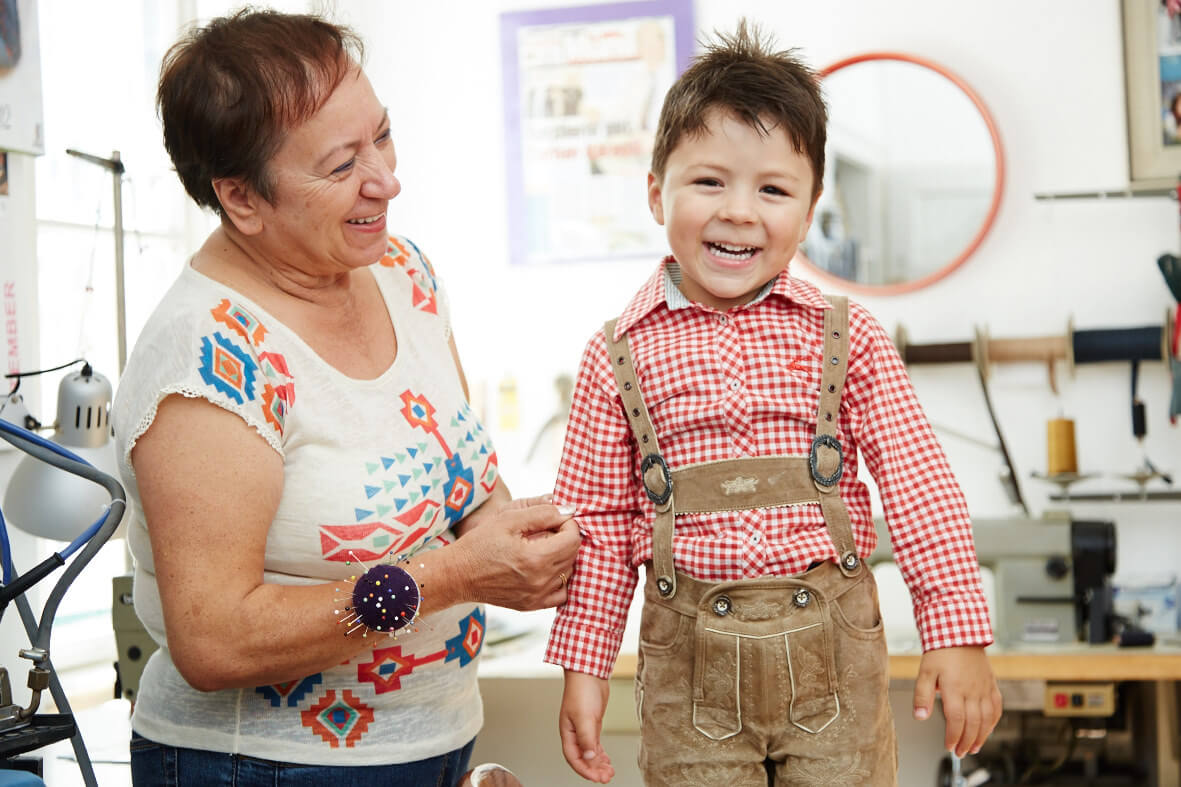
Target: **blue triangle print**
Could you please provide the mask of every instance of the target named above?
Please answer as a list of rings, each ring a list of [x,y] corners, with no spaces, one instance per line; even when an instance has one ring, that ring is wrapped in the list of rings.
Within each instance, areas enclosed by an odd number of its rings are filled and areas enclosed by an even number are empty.
[[[412,458],[416,456],[417,452],[418,451],[414,448],[408,448],[407,451],[408,453]]]
[[[408,474],[399,474],[398,478],[403,487],[411,480],[412,476]]]
[[[381,491],[381,488],[376,486],[366,485],[365,490],[367,498],[371,499],[372,498]]]
[[[355,508],[355,515],[358,522],[359,522],[373,515],[373,511],[357,508]]]
[[[381,460],[384,467],[387,471],[394,463],[395,465],[395,460],[391,458],[386,457],[382,457]]]
[[[404,499],[395,499],[394,503],[397,510],[400,511],[407,505],[408,501]]]
[[[434,465],[431,463],[424,463],[423,467],[425,471],[425,472],[429,473]]]
[[[431,490],[431,485],[423,485],[419,487],[424,496],[429,495]]]

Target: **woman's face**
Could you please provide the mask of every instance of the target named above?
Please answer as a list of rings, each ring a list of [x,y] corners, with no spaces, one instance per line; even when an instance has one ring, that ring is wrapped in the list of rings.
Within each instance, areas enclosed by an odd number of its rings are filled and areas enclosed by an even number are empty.
[[[268,166],[275,185],[273,203],[263,203],[261,210],[266,242],[273,244],[285,263],[313,273],[350,270],[376,262],[385,252],[387,240],[386,213],[389,200],[399,193],[400,185],[394,174],[396,159],[388,113],[377,99],[367,77],[357,68],[353,68],[314,116],[289,132]]]

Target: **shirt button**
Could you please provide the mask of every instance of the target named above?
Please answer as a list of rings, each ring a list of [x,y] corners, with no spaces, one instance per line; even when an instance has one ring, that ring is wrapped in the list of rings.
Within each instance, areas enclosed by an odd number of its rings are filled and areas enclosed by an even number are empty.
[[[724,325],[728,322],[728,318],[724,315],[718,315],[717,318],[718,323]]]
[[[751,537],[752,542],[758,543],[759,542],[761,538],[761,534],[759,532],[755,532]]]
[[[740,386],[740,381],[734,379],[730,384],[731,390],[737,391]]]

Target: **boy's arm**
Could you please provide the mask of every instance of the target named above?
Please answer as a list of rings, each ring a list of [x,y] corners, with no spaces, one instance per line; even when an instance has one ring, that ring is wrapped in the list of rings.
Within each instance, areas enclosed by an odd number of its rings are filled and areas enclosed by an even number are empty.
[[[609,681],[586,674],[566,669],[563,695],[559,719],[559,729],[564,757],[573,770],[584,779],[598,783],[607,783],[615,774],[609,758],[600,741],[602,722],[609,694]]]
[[[857,387],[852,426],[859,451],[877,484],[890,536],[894,558],[913,598],[922,651],[967,646],[985,647],[993,642],[987,604],[984,597],[966,501],[915,394],[905,368],[893,344],[879,324],[859,306],[850,313],[858,318],[849,332],[859,350],[850,359],[850,380],[859,375],[864,383]]]
[[[576,377],[566,437],[554,493],[555,504],[576,506],[583,538],[573,572],[568,581],[568,601],[557,612],[544,658],[547,662],[604,679],[610,676],[622,639],[625,622],[637,580],[637,569],[630,564],[632,526],[641,509],[643,494],[636,480],[630,429],[620,406],[603,336],[598,332],[588,342]]]
[[[977,753],[999,720],[1002,712],[1002,699],[987,657],[982,647],[965,646],[926,651],[921,658],[914,694],[914,712],[917,719],[924,720],[930,716],[936,692],[940,692],[945,718],[945,748],[961,757],[968,752]]]
[[[887,334],[873,318],[859,308],[866,323],[865,331],[851,330],[851,337],[866,336],[870,393],[861,410],[866,414],[858,425],[857,442],[867,468],[878,484],[896,561],[913,598],[923,652],[914,695],[915,718],[929,718],[937,690],[941,695],[946,719],[944,744],[959,755],[979,748],[995,726],[1001,714],[1001,696],[983,648],[993,642],[988,610],[983,594],[966,501],[919,403],[903,364]]]

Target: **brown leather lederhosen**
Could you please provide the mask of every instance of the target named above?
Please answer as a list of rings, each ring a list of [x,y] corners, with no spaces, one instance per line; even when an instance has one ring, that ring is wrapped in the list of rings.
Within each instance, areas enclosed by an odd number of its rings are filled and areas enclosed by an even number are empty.
[[[844,297],[830,297],[833,307],[825,311],[823,365],[816,433],[809,456],[750,457],[670,468],[663,457],[635,373],[626,336],[615,337],[615,319],[603,326],[612,366],[641,459],[640,474],[656,513],[653,529],[653,559],[647,564],[636,693],[641,725],[640,766],[647,784],[766,785],[770,769],[776,784],[896,784],[897,757],[893,725],[889,710],[886,649],[873,577],[857,553],[848,512],[837,488],[844,468],[837,433],[838,413],[847,367],[848,303]],[[674,569],[673,548],[674,515],[819,504],[838,558],[791,577],[766,577],[713,584],[697,580]]]

